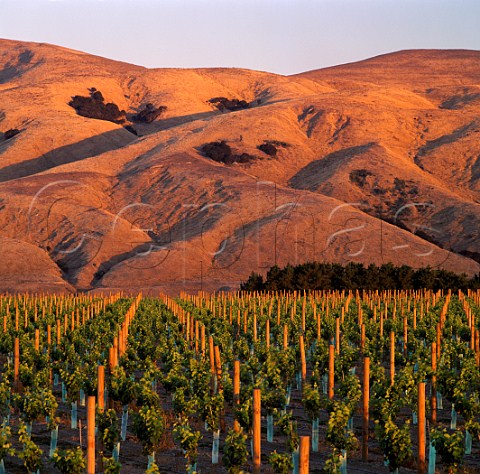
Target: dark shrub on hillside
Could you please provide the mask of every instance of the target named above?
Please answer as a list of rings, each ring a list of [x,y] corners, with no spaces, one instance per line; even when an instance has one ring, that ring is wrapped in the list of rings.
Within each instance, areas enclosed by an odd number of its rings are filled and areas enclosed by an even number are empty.
[[[235,99],[228,99],[224,97],[217,97],[209,100],[208,102],[214,105],[218,109],[222,111],[228,110],[229,111],[233,111],[245,109],[249,108],[249,103],[244,100]]]
[[[157,118],[166,110],[166,106],[161,106],[157,108],[151,103],[147,103],[143,109],[139,111],[139,113],[133,116],[131,120],[138,122],[151,123]]]
[[[277,153],[277,147],[272,144],[267,142],[258,146],[257,148],[261,151],[270,156],[275,157]]]
[[[287,148],[291,145],[287,143],[282,141],[276,140],[265,140],[263,144],[257,146],[258,149],[268,155],[273,157],[277,156],[278,148]]]
[[[96,90],[92,90],[91,93],[91,97],[95,102],[102,103],[104,102],[104,98],[102,93],[100,91]]]
[[[349,177],[351,182],[361,187],[362,187],[366,184],[366,180],[369,176],[373,176],[373,173],[365,169],[358,169],[350,172]]]
[[[402,179],[395,177],[394,180],[394,186],[396,191],[403,192],[406,190],[406,181]]]
[[[209,158],[215,161],[220,162],[226,162],[232,155],[232,151],[229,145],[224,141],[218,142],[213,142],[202,145],[201,151]]]
[[[20,130],[16,129],[8,129],[4,134],[4,140],[8,140],[12,138],[20,133]]]
[[[213,142],[205,144],[201,147],[201,151],[209,158],[215,161],[230,165],[234,163],[239,163],[244,164],[256,159],[256,157],[247,153],[243,153],[239,155],[233,154],[230,146],[224,141],[220,141],[218,142]]]
[[[90,97],[78,96],[74,96],[68,105],[74,108],[79,115],[89,118],[110,121],[114,123],[120,124],[125,122],[125,111],[119,109],[117,105],[113,103],[105,103],[102,93],[94,88],[90,88]]]

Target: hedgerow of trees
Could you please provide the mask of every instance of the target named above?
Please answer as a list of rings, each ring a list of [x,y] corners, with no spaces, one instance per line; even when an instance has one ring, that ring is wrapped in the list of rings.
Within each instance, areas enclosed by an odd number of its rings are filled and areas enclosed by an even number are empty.
[[[471,278],[464,274],[458,274],[449,271],[427,267],[416,269],[406,265],[398,266],[388,263],[377,266],[373,264],[366,266],[360,263],[349,263],[345,266],[335,263],[308,262],[297,266],[288,265],[283,268],[274,265],[268,272],[265,279],[260,274],[253,272],[246,281],[241,284],[241,289],[249,291],[274,290],[343,290],[363,290],[411,289],[416,290],[425,288],[430,290],[449,289],[453,291],[480,288],[480,273]]]

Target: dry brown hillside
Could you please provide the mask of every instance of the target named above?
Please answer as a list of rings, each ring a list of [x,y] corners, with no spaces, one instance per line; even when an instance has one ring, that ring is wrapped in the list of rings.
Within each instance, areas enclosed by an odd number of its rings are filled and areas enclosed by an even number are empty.
[[[149,289],[167,291],[233,288],[253,270],[263,272],[274,264],[299,263],[312,260],[404,263],[415,267],[429,265],[470,274],[480,272],[480,139],[480,51],[403,51],[364,61],[287,77],[242,69],[147,69],[49,45],[0,40],[0,256],[0,290]],[[217,143],[209,148],[219,162],[206,156],[204,144]]]

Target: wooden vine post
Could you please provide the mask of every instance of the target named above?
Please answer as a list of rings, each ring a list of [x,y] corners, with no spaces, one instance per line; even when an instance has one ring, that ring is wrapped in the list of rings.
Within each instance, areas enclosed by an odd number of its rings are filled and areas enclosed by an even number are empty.
[[[222,386],[222,369],[220,351],[219,346],[215,345],[214,346],[214,351],[215,365],[217,381],[217,386],[219,391],[222,391],[223,387]]]
[[[301,375],[303,384],[306,380],[306,361],[305,348],[304,339],[303,335],[300,335],[299,340],[300,351],[301,363]]]
[[[35,329],[34,340],[34,348],[36,352],[39,352],[40,342],[40,333],[38,328]]]
[[[437,348],[436,346],[437,352],[437,360],[440,360],[441,352],[441,341],[442,327],[440,322],[438,322],[436,328],[436,342]]]
[[[309,474],[309,459],[310,437],[308,436],[300,436],[299,457],[299,474]]]
[[[361,328],[361,350],[362,354],[363,354],[365,350],[366,332],[366,328],[364,323],[362,323]]]
[[[233,376],[234,374],[233,383],[233,401],[234,405],[238,405],[240,401],[240,362],[238,359],[234,361]],[[234,429],[236,432],[240,431],[240,426],[238,420],[234,419]]]
[[[197,320],[195,320],[195,354],[198,355],[199,349],[200,330],[199,329],[199,321]]]
[[[189,346],[190,347],[191,347],[190,334],[190,328],[191,324],[190,315],[191,314],[187,313],[186,318],[186,325],[185,338]]]
[[[306,323],[306,300],[304,297],[302,305],[302,318],[301,320],[302,324],[301,328],[303,333],[305,333]]]
[[[418,415],[418,463],[417,470],[418,474],[424,474],[426,470],[425,455],[426,450],[425,447],[425,429],[426,425],[425,421],[425,383],[421,381],[418,385],[418,405],[417,409]]]
[[[340,318],[337,317],[335,323],[335,350],[337,354],[340,354]]]
[[[202,358],[206,357],[205,356],[206,351],[205,332],[205,327],[202,323],[200,330],[201,346],[201,350]]]
[[[369,424],[369,411],[370,371],[370,358],[365,356],[364,361],[363,386],[363,406],[362,445],[362,459],[364,462],[368,461],[368,446]]]
[[[213,394],[214,392],[216,374],[215,367],[214,344],[213,337],[209,335],[209,357],[211,376],[211,390]]]
[[[321,340],[321,315],[319,312],[317,316],[316,313],[316,305],[314,305],[314,318],[316,314],[317,324],[317,341],[320,342]]]
[[[328,368],[329,366],[328,373],[328,397],[330,400],[333,399],[334,395],[334,370],[335,352],[335,348],[333,344],[329,344],[329,363]]]
[[[114,349],[114,347],[110,347],[109,350],[109,367],[111,374],[117,365],[116,359],[116,355]]]
[[[434,425],[437,420],[437,409],[436,386],[436,375],[435,375],[437,367],[437,359],[436,357],[437,353],[436,342],[432,342],[431,349],[431,366],[433,374],[432,375],[432,380],[431,411],[431,420]]]
[[[395,372],[395,333],[391,330],[390,337],[390,382],[392,386],[394,384]]]
[[[259,473],[261,465],[261,389],[254,389],[253,392],[253,461],[254,473]]]
[[[97,371],[98,369],[98,375],[97,398],[97,402],[99,411],[102,412],[104,411],[105,391],[105,368],[103,365],[99,365]]]
[[[88,396],[87,409],[87,474],[95,474],[95,396]]]
[[[480,330],[476,329],[475,332],[476,336],[475,337],[475,349],[477,364],[478,367],[480,367]]]
[[[56,342],[57,346],[60,346],[61,340],[61,323],[59,319],[57,319],[56,322]]]
[[[118,335],[114,337],[113,344],[113,352],[115,363],[115,368],[118,364],[119,346],[119,340]]]
[[[19,374],[20,354],[20,348],[19,339],[17,336],[14,341],[14,386],[17,390],[18,389],[19,379]]]
[[[270,348],[270,321],[268,318],[266,321],[265,336],[265,340],[267,349]]]

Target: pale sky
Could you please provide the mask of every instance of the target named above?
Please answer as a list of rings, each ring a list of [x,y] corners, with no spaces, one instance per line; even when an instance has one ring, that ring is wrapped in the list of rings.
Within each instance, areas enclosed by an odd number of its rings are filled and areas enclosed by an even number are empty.
[[[358,60],[403,49],[432,48],[450,49],[455,48],[480,50],[480,0],[7,0],[0,0],[0,38],[51,43],[110,58],[151,67],[239,67],[285,74],[290,74]]]

